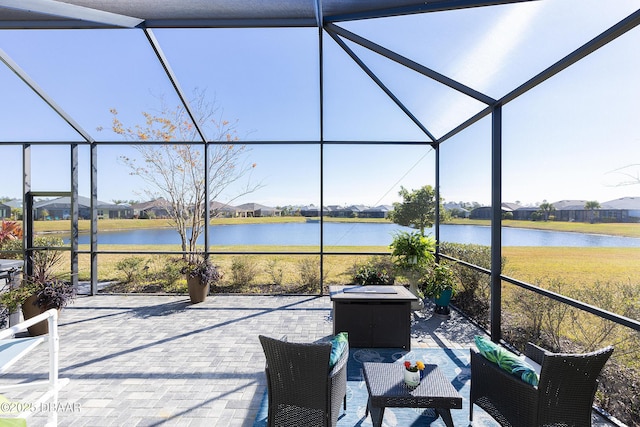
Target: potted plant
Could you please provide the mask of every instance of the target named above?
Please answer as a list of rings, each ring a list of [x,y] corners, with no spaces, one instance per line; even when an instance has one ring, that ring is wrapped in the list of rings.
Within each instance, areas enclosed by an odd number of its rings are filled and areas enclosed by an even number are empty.
[[[18,308],[22,309],[23,316],[25,320],[29,319],[52,308],[60,310],[73,301],[76,296],[76,290],[71,283],[67,282],[55,277],[46,277],[31,275],[24,278],[20,286],[7,290],[0,295],[0,304],[4,312],[9,313],[15,312]],[[28,327],[29,334],[33,336],[48,334],[48,323],[44,321]]]
[[[55,308],[59,311],[73,301],[76,296],[76,290],[72,283],[60,279],[55,277],[51,277],[44,280],[33,276],[28,276],[23,281],[20,287],[17,288],[22,294],[23,301],[21,305],[24,319],[27,320],[50,309]],[[44,321],[27,328],[32,336],[48,334],[48,323]]]
[[[390,246],[392,250],[392,258],[395,266],[399,273],[403,275],[409,279],[410,291],[418,297],[418,301],[411,305],[414,310],[421,310],[424,306],[421,293],[418,288],[418,281],[426,272],[430,264],[433,264],[435,247],[436,243],[434,238],[430,236],[424,236],[418,232],[401,232],[396,233]]]
[[[217,282],[221,277],[218,267],[212,264],[209,259],[201,255],[190,256],[190,258],[186,264],[180,271],[186,275],[189,295],[192,303],[198,303],[204,301],[209,292],[211,284]]]
[[[440,315],[448,316],[450,312],[449,305],[450,300],[456,289],[456,281],[453,271],[450,266],[445,263],[440,262],[435,264],[429,273],[426,275],[421,287],[426,297],[433,298],[436,305],[434,312]]]
[[[31,257],[32,274],[25,274],[21,283],[18,287],[9,291],[12,296],[6,298],[12,299],[14,303],[21,305],[24,319],[28,319],[52,308],[60,310],[73,301],[76,296],[76,290],[70,282],[62,279],[56,271],[56,267],[62,262],[63,252],[54,248],[63,246],[62,238],[51,236],[38,238],[34,244],[38,249],[34,251]],[[28,328],[30,335],[40,335],[48,333],[48,322],[41,322]]]

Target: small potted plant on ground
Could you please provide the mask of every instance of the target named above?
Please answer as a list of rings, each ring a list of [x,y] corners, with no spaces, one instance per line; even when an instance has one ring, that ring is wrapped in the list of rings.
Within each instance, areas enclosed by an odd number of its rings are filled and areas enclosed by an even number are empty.
[[[212,264],[209,259],[201,255],[195,255],[190,257],[187,263],[180,271],[186,275],[189,295],[192,303],[198,303],[204,301],[209,292],[211,284],[217,282],[221,277],[218,267]]]
[[[60,310],[73,301],[76,295],[76,290],[70,282],[62,279],[56,271],[56,267],[62,262],[63,252],[55,248],[63,246],[63,240],[58,237],[49,236],[38,238],[34,244],[37,248],[31,256],[31,273],[24,275],[21,285],[9,291],[11,295],[6,298],[21,305],[24,319],[29,319],[45,311],[53,308]],[[48,333],[48,322],[43,321],[28,328],[30,335],[40,335]]]
[[[22,285],[17,289],[22,292],[22,296],[26,297],[22,303],[22,311],[25,320],[29,319],[50,309],[54,308],[60,310],[66,306],[74,300],[76,296],[76,290],[70,282],[64,281],[58,278],[49,278],[43,281],[30,276],[24,279]],[[48,323],[44,321],[27,328],[32,336],[48,334]]]
[[[63,252],[54,248],[63,246],[62,238],[51,236],[38,238],[34,244],[38,249],[34,251],[31,257],[32,271],[29,275],[25,274],[21,284],[16,290],[19,299],[22,299],[22,308],[23,316],[26,320],[52,308],[60,310],[73,301],[76,296],[76,290],[70,282],[62,279],[56,271],[57,266],[62,262]],[[40,335],[48,333],[48,322],[41,322],[29,328],[29,334],[34,335]]]
[[[426,297],[433,298],[436,305],[434,312],[435,314],[447,316],[450,314],[449,303],[451,298],[455,292],[456,288],[456,281],[453,271],[450,266],[445,263],[441,262],[435,264],[429,273],[425,277],[425,281],[420,285]]]
[[[398,272],[409,279],[410,291],[418,297],[418,301],[412,305],[412,309],[419,310],[424,307],[421,294],[418,288],[419,279],[425,274],[429,266],[433,263],[435,247],[436,243],[434,238],[430,236],[424,236],[418,232],[398,232],[394,237],[390,246],[392,250],[392,258]]]

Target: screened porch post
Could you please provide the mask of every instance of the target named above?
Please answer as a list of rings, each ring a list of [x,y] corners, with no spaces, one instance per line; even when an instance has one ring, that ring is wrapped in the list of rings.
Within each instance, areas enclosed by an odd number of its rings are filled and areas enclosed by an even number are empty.
[[[79,170],[78,172],[79,163],[78,144],[73,143],[70,147],[71,181],[71,195],[70,199],[71,205],[71,230],[70,248],[71,282],[76,290],[78,286],[78,240],[79,230],[78,226],[79,212],[79,203],[78,199],[79,195]]]
[[[502,105],[498,104],[493,108],[492,115],[492,163],[491,167],[492,183],[491,199],[492,203],[491,228],[491,294],[490,317],[490,329],[492,341],[497,342],[501,339],[501,252],[501,219],[502,215],[501,208],[502,160]]]
[[[97,209],[98,191],[97,182],[97,165],[98,161],[97,152],[98,148],[95,142],[91,142],[90,149],[90,196],[91,219],[90,230],[90,267],[91,273],[90,282],[90,295],[96,295],[98,291],[98,271],[97,250],[98,252],[97,237],[98,228]]]
[[[324,65],[323,42],[323,27],[319,24],[318,33],[318,80],[319,102],[319,166],[320,172],[319,176],[320,182],[320,207],[319,211],[320,225],[320,261],[319,265],[320,271],[319,295],[324,296],[324,208],[324,101],[324,78],[323,69]]]
[[[23,172],[23,197],[22,201],[23,211],[23,258],[25,263],[23,268],[26,275],[31,275],[33,271],[32,259],[33,235],[33,212],[32,199],[30,195],[32,189],[31,144],[23,144],[22,152]]]
[[[435,152],[435,222],[436,256],[436,262],[440,261],[439,257],[440,251],[440,208],[439,202],[440,200],[440,144],[436,144],[434,148]]]

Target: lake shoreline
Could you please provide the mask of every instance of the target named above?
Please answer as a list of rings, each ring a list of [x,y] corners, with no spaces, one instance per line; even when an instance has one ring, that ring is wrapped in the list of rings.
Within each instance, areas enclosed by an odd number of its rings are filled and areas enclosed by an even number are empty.
[[[581,223],[525,221],[506,220],[502,222],[503,228],[516,228],[549,231],[557,231],[610,236],[640,238],[640,224],[634,223],[599,223],[593,224]],[[112,231],[122,231],[142,229],[174,229],[168,219],[148,219],[142,220],[126,219],[105,219],[97,221],[99,232]],[[305,223],[308,219],[304,217],[260,217],[256,218],[213,218],[209,225],[273,224],[294,223]],[[69,232],[69,221],[35,221],[34,226],[36,234],[56,234]],[[389,220],[381,219],[327,218],[322,221],[327,224],[338,223],[371,223],[392,224]],[[455,219],[441,224],[442,225],[465,225],[488,226],[492,225],[489,220]],[[79,220],[79,233],[88,233],[90,229],[90,220]]]

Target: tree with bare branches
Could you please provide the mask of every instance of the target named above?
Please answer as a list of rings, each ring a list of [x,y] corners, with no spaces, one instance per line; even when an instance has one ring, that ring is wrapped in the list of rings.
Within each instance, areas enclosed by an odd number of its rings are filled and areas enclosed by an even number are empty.
[[[205,166],[208,167],[209,200],[216,200],[224,191],[246,179],[242,188],[235,190],[234,198],[253,192],[262,185],[251,183],[250,175],[256,164],[247,161],[247,146],[238,143],[237,122],[230,122],[222,118],[222,113],[216,103],[208,100],[204,90],[196,90],[190,103],[199,127],[206,135],[206,150],[201,135],[184,106],[170,107],[161,99],[161,110],[154,114],[143,112],[144,123],[128,126],[120,122],[117,109],[111,109],[112,119],[112,130],[129,141],[143,141],[148,143],[132,145],[140,157],[121,156],[121,160],[129,167],[131,175],[139,176],[147,185],[143,192],[152,199],[164,198],[169,204],[169,216],[180,236],[184,260],[193,261],[197,248],[197,240],[204,231],[205,210],[208,205],[205,194]],[[204,153],[208,151],[208,162],[205,162]]]

